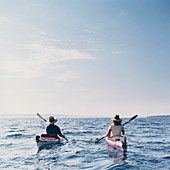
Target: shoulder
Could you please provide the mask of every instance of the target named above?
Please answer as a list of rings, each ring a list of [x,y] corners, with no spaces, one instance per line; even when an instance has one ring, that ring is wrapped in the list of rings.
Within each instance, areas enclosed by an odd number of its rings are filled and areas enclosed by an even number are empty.
[[[118,129],[122,129],[124,127],[121,125],[114,125],[112,126]]]
[[[60,127],[56,125],[52,125],[56,128],[58,128]]]
[[[110,124],[109,129],[113,128],[115,126],[112,124]]]
[[[60,128],[56,125],[52,124],[53,125],[49,125],[48,127],[55,128]]]
[[[119,125],[121,129],[124,129],[123,125]]]

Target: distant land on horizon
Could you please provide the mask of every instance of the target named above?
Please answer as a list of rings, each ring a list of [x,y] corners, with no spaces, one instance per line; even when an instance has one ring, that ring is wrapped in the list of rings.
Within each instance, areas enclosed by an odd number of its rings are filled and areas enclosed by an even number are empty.
[[[146,116],[149,117],[170,117],[170,115],[154,115],[152,116]]]

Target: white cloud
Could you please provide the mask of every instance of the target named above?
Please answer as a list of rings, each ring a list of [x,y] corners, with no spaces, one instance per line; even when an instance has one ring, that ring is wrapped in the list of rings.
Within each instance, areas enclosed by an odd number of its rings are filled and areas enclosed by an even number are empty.
[[[97,42],[96,41],[92,39],[92,37],[84,35],[80,35],[80,37],[82,40],[84,42],[93,44]]]
[[[32,44],[28,44],[24,45],[25,47],[26,48],[32,51],[32,55],[35,57],[39,57],[40,55],[41,59],[42,59],[54,62],[57,62],[69,60],[92,60],[96,59],[89,54],[80,52],[79,51],[75,49],[71,49],[69,50],[56,48],[55,46],[51,46],[38,43],[34,43]]]
[[[8,23],[10,21],[5,17],[0,16],[0,24]]]
[[[80,78],[76,75],[78,74],[76,74],[71,71],[66,71],[65,73],[58,76],[57,75],[55,79],[60,81],[64,81],[77,79]]]
[[[63,83],[64,83],[71,80],[76,80],[80,82],[82,82],[81,78],[75,73],[71,71],[66,71],[68,70],[64,71],[60,74],[56,75],[55,74],[54,80],[55,78],[55,87],[58,88],[62,88],[63,87]]]
[[[117,55],[122,53],[122,51],[113,51],[112,54]]]
[[[41,76],[44,74],[44,70],[46,74],[48,69],[49,73],[52,70],[56,69],[60,69],[62,70],[67,63],[72,60],[92,60],[96,59],[89,54],[85,53],[83,53],[75,49],[71,49],[69,50],[56,48],[55,46],[43,44],[44,43],[37,43],[36,41],[36,43],[20,45],[16,46],[14,51],[12,50],[11,50],[1,53],[0,62],[0,70],[4,75],[4,73],[14,77],[29,78],[33,78]],[[71,79],[77,78],[77,76],[71,72],[63,69],[64,75],[59,75],[56,79],[59,81],[65,81]]]
[[[34,61],[29,60],[25,61],[19,60],[11,60],[7,61],[7,60],[5,61],[1,61],[0,65],[1,69],[1,72],[2,70],[3,74],[7,74],[9,76],[14,77],[31,78],[37,77],[41,75],[41,69],[40,71],[36,64],[34,64]]]

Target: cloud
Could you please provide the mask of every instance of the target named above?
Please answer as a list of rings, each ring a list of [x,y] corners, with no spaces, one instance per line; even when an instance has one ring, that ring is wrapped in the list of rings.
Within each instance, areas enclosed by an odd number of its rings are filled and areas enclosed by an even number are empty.
[[[0,16],[0,24],[8,23],[10,21],[5,17]]]
[[[59,74],[54,77],[55,81],[55,87],[58,88],[62,88],[63,87],[63,83],[68,82],[66,81],[74,80],[78,81],[82,83],[82,81],[80,77],[75,73],[69,70],[67,70],[63,71],[63,72]]]
[[[63,81],[72,80],[80,78],[76,75],[78,74],[76,74],[71,71],[66,71],[65,73],[55,77],[56,80]]]
[[[127,15],[126,14],[126,12],[124,11],[122,11],[118,14],[121,16]]]
[[[82,40],[82,42],[86,42],[87,43],[92,44],[96,43],[95,39],[94,41],[92,37],[84,35],[80,35],[80,37]]]
[[[11,77],[26,78],[33,78],[37,77],[41,75],[41,71],[37,65],[33,60],[4,60],[6,61],[1,61],[0,66],[1,68],[0,70],[4,76],[5,74]]]
[[[28,44],[24,44],[16,46],[14,51],[7,51],[3,54],[1,54],[0,63],[0,68],[1,74],[2,76],[2,72],[9,75],[13,77],[28,78],[35,78],[41,76],[43,76],[44,72],[46,73],[51,71],[55,69],[59,69],[63,70],[64,75],[59,75],[56,79],[59,81],[64,81],[77,78],[77,76],[70,71],[62,69],[67,65],[69,61],[76,60],[94,60],[95,58],[89,54],[81,52],[76,49],[64,49],[56,48],[55,46],[42,43],[35,42],[35,43]]]
[[[71,50],[61,49],[57,48],[54,46],[45,45],[40,43],[34,43],[32,44],[27,44],[23,45],[26,46],[24,47],[32,51],[32,56],[37,57],[41,56],[41,59],[44,59],[49,60],[54,62],[58,62],[72,60],[92,60],[96,59],[89,54],[80,52],[76,49],[69,49]]]
[[[113,51],[112,54],[117,55],[121,54],[123,52],[121,51]]]

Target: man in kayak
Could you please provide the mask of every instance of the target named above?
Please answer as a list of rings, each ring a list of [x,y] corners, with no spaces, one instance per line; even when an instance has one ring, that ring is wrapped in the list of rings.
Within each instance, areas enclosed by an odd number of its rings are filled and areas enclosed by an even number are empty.
[[[55,124],[57,121],[58,120],[53,118],[55,117],[51,116],[50,115],[48,122],[47,121],[48,126],[46,127],[46,131],[47,135],[44,136],[44,133],[42,136],[46,137],[45,136],[55,137],[57,139],[61,139],[58,137],[62,137],[68,141],[68,140],[62,133],[59,127],[56,125]]]
[[[122,120],[119,118],[119,115],[114,115],[116,116],[112,119],[110,120],[113,120],[113,124],[110,125],[107,133],[104,137],[111,136],[111,137],[116,136],[120,136],[125,134],[125,132],[122,124],[121,123]]]

